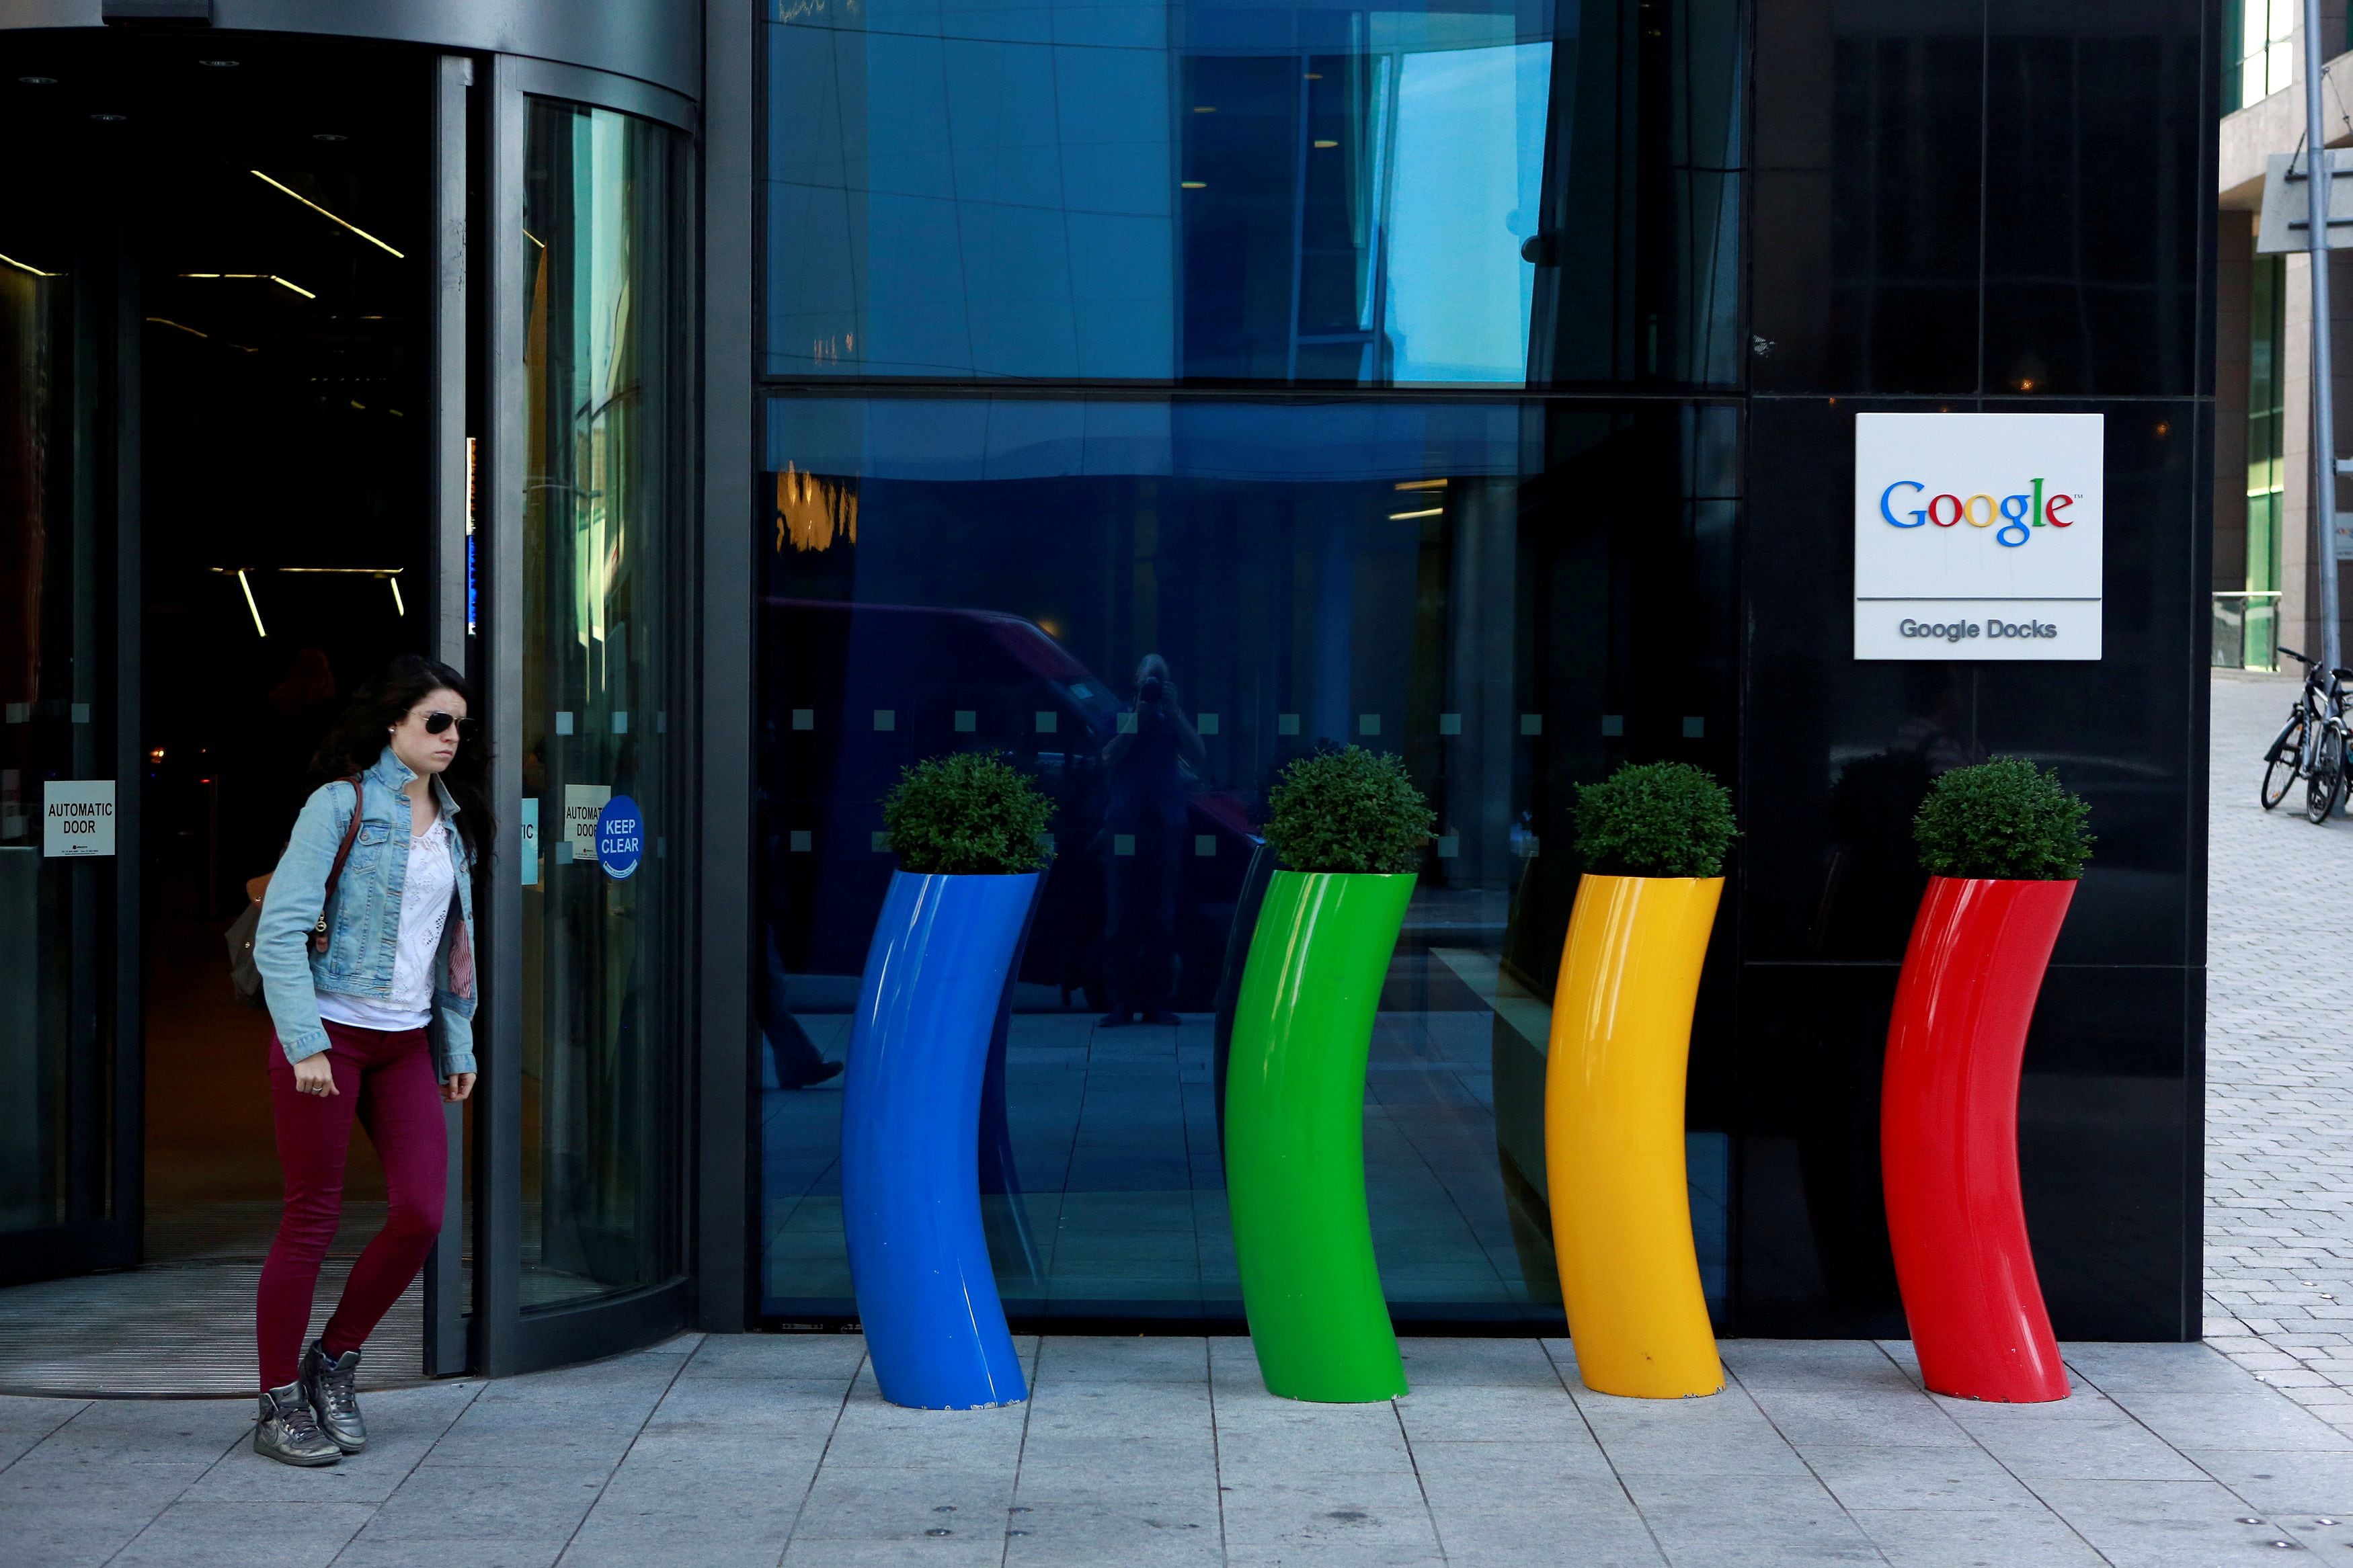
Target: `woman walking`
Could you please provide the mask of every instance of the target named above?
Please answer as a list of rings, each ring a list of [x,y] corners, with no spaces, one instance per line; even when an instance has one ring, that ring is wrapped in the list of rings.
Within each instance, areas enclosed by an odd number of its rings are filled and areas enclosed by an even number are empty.
[[[313,767],[330,780],[305,803],[263,900],[253,949],[274,1031],[269,1065],[286,1197],[281,1223],[261,1275],[256,1321],[262,1384],[256,1451],[293,1466],[330,1465],[366,1445],[354,1383],[364,1341],[419,1271],[442,1224],[447,1154],[441,1102],[466,1100],[476,1079],[470,1028],[474,1007],[470,875],[494,833],[483,787],[484,749],[474,738],[465,680],[446,665],[405,655],[360,692],[322,746]],[[317,1341],[303,1344],[320,1266],[339,1223],[346,1150],[354,1116],[365,1126],[385,1170],[387,1220],[353,1265],[336,1310]]]

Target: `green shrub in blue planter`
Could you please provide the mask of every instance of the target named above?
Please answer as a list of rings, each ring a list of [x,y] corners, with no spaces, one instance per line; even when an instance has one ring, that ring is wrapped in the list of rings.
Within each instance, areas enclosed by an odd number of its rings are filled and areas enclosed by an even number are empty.
[[[883,1397],[899,1405],[962,1410],[1026,1398],[1027,1383],[994,1286],[976,1185],[980,1125],[992,1035],[1019,961],[1050,846],[1044,840],[1051,803],[1029,779],[997,755],[961,752],[910,766],[883,803],[884,821],[902,867],[891,881],[862,978],[845,1076],[840,1166],[844,1240],[867,1348]]]
[[[883,819],[892,847],[905,870],[921,874],[1016,874],[1043,869],[1054,856],[1046,836],[1053,804],[1033,781],[995,753],[965,752],[930,759],[908,767],[883,802]]]

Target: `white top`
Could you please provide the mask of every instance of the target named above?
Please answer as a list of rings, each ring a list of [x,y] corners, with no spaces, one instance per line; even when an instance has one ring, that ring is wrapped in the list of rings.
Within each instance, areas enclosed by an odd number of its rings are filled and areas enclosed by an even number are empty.
[[[402,896],[397,951],[388,1000],[327,992],[317,993],[322,1018],[354,1026],[395,1033],[423,1027],[431,1020],[434,963],[455,890],[455,872],[448,846],[446,816],[438,814],[422,835],[412,836]]]

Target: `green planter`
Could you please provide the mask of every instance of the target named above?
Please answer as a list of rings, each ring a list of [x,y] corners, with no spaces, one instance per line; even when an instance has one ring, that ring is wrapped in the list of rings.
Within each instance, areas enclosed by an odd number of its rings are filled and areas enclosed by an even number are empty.
[[[1406,1378],[1378,1277],[1369,1228],[1364,1178],[1363,1109],[1370,1033],[1383,983],[1415,882],[1414,875],[1281,872],[1272,877],[1257,924],[1236,1009],[1227,1092],[1226,1164],[1236,1255],[1250,1331],[1266,1387],[1282,1397],[1332,1403],[1379,1402],[1407,1393]]]

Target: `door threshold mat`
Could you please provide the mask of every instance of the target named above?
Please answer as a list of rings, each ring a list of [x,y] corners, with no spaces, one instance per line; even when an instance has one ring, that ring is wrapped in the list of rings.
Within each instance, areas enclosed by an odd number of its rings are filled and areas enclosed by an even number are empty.
[[[58,1397],[251,1397],[257,1390],[254,1313],[261,1264],[256,1259],[187,1262],[0,1289],[0,1394]],[[426,1381],[422,1373],[423,1299],[420,1284],[413,1282],[364,1346],[359,1383],[362,1389],[396,1388]],[[309,1334],[321,1332],[342,1290],[353,1260],[330,1258],[322,1268]]]

